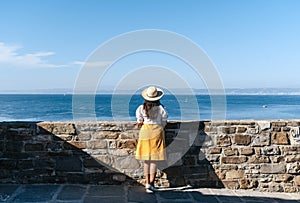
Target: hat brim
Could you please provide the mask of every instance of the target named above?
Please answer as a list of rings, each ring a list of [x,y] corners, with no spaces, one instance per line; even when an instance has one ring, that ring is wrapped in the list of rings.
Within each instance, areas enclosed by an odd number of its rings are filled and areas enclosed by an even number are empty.
[[[145,100],[150,101],[156,101],[162,98],[164,94],[163,90],[159,88],[155,88],[157,89],[157,96],[155,97],[148,97],[147,94],[147,89],[143,90],[142,92],[142,96]]]

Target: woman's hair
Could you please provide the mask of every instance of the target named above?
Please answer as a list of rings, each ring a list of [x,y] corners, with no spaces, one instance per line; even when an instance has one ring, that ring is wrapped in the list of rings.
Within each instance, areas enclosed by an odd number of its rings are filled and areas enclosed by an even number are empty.
[[[159,107],[161,105],[159,100],[155,101],[149,101],[145,100],[143,106],[143,110],[144,110],[147,117],[147,118],[152,119],[156,119],[158,115]]]

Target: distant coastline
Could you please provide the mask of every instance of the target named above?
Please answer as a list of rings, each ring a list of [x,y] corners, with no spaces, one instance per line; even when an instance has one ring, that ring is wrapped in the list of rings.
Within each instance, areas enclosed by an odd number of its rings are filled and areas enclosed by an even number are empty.
[[[300,95],[300,88],[226,88],[225,90],[225,94],[228,95]],[[23,90],[0,90],[0,94],[61,94],[70,95],[74,94],[72,89],[65,89],[61,88],[63,89],[45,89]],[[109,89],[105,90],[100,90],[95,93],[98,94],[132,94],[133,91],[136,94],[140,94],[141,90],[137,91],[133,90],[119,90],[116,92],[112,89]],[[193,92],[197,95],[206,95],[210,94],[207,89],[192,89]],[[171,92],[182,95],[187,95],[187,92],[191,92],[191,90],[181,89],[172,89]],[[80,92],[80,94],[95,94],[92,92]],[[166,91],[166,94],[171,94],[170,92]],[[223,92],[221,91],[215,91],[218,92]]]

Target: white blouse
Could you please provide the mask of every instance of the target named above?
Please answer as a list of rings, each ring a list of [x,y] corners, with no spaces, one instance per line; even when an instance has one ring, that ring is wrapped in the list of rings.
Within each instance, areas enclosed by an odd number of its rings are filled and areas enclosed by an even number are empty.
[[[159,106],[159,110],[157,118],[154,120],[151,119],[147,117],[145,111],[143,109],[143,105],[141,105],[137,108],[136,113],[137,122],[141,123],[142,121],[145,124],[154,124],[165,125],[166,122],[168,117],[167,111],[165,109],[162,105]]]

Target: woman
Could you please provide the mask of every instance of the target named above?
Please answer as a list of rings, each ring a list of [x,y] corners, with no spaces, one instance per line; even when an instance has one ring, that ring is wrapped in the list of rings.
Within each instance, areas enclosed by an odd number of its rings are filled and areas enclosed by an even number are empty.
[[[161,161],[166,159],[165,148],[165,141],[164,128],[167,122],[168,115],[164,107],[160,104],[160,100],[164,94],[162,90],[158,88],[152,86],[145,89],[142,93],[142,97],[145,99],[144,104],[139,106],[136,111],[137,122],[139,127],[141,127],[139,135],[139,140],[137,146],[136,155],[136,159],[140,160],[144,160],[144,172],[146,180],[146,184],[145,187],[147,192],[153,192],[158,190],[154,187],[154,183],[157,169],[157,162]]]

